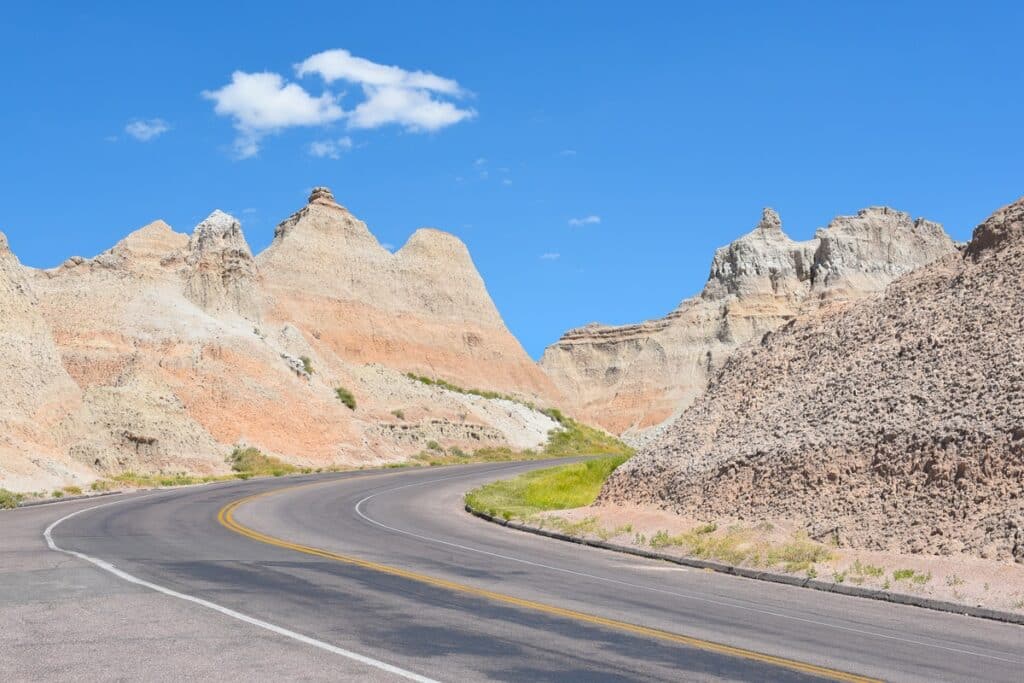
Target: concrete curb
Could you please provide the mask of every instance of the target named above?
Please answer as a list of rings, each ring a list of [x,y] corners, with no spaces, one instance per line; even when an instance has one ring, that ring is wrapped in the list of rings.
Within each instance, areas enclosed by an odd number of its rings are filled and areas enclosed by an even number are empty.
[[[681,557],[629,547],[601,541],[571,536],[499,518],[466,505],[465,510],[476,517],[511,529],[559,540],[621,553],[658,560],[689,567],[708,570],[745,578],[784,584],[828,592],[914,606],[949,613],[971,616],[1009,623],[1024,625],[1024,614],[996,610],[918,596],[800,577],[792,575],[740,567],[712,561]]]
[[[15,509],[75,501],[99,498],[112,495],[119,495],[127,492],[123,490],[117,490],[99,493],[70,496],[63,496],[59,498],[54,498],[26,501],[19,503]]]

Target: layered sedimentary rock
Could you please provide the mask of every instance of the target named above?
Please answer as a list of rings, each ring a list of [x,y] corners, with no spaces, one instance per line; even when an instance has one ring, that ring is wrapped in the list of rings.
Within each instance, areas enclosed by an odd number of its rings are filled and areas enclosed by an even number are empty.
[[[945,554],[963,551],[995,559],[1024,561],[1024,199],[1001,210],[978,227],[964,253],[950,254],[893,282],[881,294],[840,308],[826,308],[792,321],[732,354],[694,405],[608,480],[600,500],[653,504],[696,518],[783,519],[800,521],[817,538],[831,538],[846,546]]]
[[[272,245],[256,258],[268,292],[267,316],[277,321],[292,321],[329,346],[337,355],[356,362],[375,362],[417,373],[441,377],[459,385],[556,398],[554,387],[504,325],[464,244],[451,234],[431,229],[419,229],[394,255],[380,245],[364,224],[338,204],[326,188],[315,188],[308,205],[279,225]]]
[[[237,220],[221,211],[215,211],[196,227],[189,241],[186,262],[189,267],[186,292],[188,297],[205,310],[213,312],[231,311],[253,320],[258,320],[260,316],[259,287],[254,259]]]
[[[10,482],[12,487],[22,487],[37,482],[47,484],[76,480],[84,475],[86,468],[72,464],[64,455],[72,434],[78,429],[75,417],[81,406],[80,391],[65,371],[47,325],[41,315],[39,302],[25,270],[10,251],[5,235],[0,234],[0,376],[3,390],[0,402],[0,480]]]
[[[704,391],[708,377],[739,346],[804,313],[830,303],[848,301],[876,292],[897,276],[954,251],[956,247],[938,224],[887,208],[875,207],[837,218],[808,241],[794,241],[784,234],[778,214],[766,208],[755,230],[715,252],[707,284],[698,296],[685,300],[665,318],[627,326],[590,325],[568,332],[545,352],[540,364],[582,418],[639,442],[657,432],[651,429],[680,413]]]
[[[3,249],[2,335],[8,371],[0,382],[19,399],[0,407],[9,450],[25,454],[38,451],[46,461],[92,476],[132,470],[143,472],[224,472],[226,455],[237,444],[251,445],[302,465],[380,463],[408,457],[432,441],[469,448],[504,445],[535,449],[558,424],[535,410],[423,385],[404,376],[410,370],[541,400],[550,386],[503,325],[462,243],[439,231],[418,231],[399,254],[391,255],[323,189],[316,190],[308,206],[279,227],[277,238],[268,252],[254,259],[237,220],[217,210],[185,236],[159,220],[127,236],[111,249],[89,260],[77,256],[46,272],[24,269]],[[334,391],[341,386],[357,397],[355,411],[341,402]],[[27,487],[0,470],[0,487]],[[0,455],[0,467],[14,461]]]

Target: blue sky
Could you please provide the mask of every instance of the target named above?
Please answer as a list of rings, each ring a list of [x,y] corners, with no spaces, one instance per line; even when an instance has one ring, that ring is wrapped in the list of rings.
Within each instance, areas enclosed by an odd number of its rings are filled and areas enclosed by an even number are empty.
[[[806,238],[835,215],[882,203],[940,221],[960,240],[991,211],[1024,193],[1024,70],[1019,31],[1024,15],[1020,3],[498,3],[275,3],[271,5],[176,2],[155,7],[49,3],[6,7],[0,34],[4,97],[0,112],[0,226],[25,264],[51,267],[72,254],[92,256],[156,217],[185,232],[216,207],[238,215],[255,251],[269,244],[275,224],[304,203],[307,188],[324,183],[385,242],[399,247],[418,226],[436,226],[465,239],[508,325],[535,357],[565,329],[595,320],[618,324],[663,315],[703,285],[714,248],[753,228],[762,206],[775,206],[794,238]]]

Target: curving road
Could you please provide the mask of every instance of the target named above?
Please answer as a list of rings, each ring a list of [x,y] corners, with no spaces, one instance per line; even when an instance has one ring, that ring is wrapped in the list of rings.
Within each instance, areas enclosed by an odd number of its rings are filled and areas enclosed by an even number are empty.
[[[545,465],[534,462],[355,473],[241,482],[19,509],[0,517],[0,680],[159,679],[263,680],[274,679],[587,681],[620,680],[794,680],[843,679],[1019,681],[1024,661],[1024,627],[692,570],[528,535],[484,522],[462,512],[462,493],[479,483]]]

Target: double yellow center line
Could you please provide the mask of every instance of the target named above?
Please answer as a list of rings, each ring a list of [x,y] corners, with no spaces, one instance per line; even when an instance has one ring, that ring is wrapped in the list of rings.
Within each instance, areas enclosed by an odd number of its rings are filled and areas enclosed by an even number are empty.
[[[637,635],[682,645],[714,653],[783,668],[816,676],[854,683],[876,683],[877,679],[870,678],[815,665],[688,636],[559,607],[467,585],[400,568],[289,541],[271,536],[242,525],[234,519],[234,512],[241,506],[256,499],[310,486],[306,485],[288,487],[245,497],[225,505],[218,513],[218,522],[228,529],[258,542],[421,583],[450,591],[482,598],[506,605]]]

